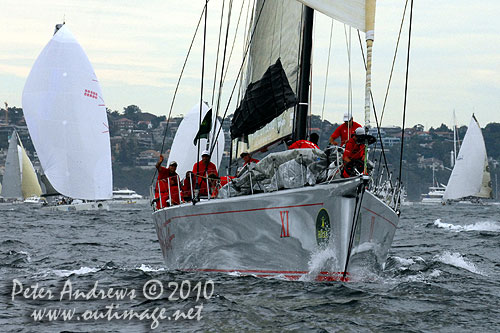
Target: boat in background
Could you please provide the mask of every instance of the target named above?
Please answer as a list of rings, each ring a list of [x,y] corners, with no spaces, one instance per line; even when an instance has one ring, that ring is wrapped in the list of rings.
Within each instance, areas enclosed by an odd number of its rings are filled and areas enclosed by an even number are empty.
[[[435,169],[434,162],[432,166],[433,176],[432,174],[433,179],[433,183],[431,187],[429,187],[429,192],[426,194],[422,194],[422,196],[421,203],[426,204],[442,204],[443,202],[443,196],[446,189],[446,185],[440,184],[435,176]]]
[[[204,119],[207,115],[211,116],[211,129],[208,135],[212,139],[217,133],[213,131],[220,129],[220,123],[217,119],[215,114],[212,114],[211,109],[206,102],[203,102],[201,108],[199,103],[192,107],[181,122],[176,132],[169,155],[167,166],[173,161],[177,162],[177,167],[176,171],[181,178],[184,178],[187,172],[192,171],[194,163],[198,162],[198,157],[202,151],[206,149],[208,142],[207,138],[200,138],[195,145],[193,142],[198,131],[200,115],[200,108],[201,110],[201,119]],[[217,143],[212,153],[211,160],[218,169],[222,160],[224,152],[224,131],[221,129],[216,140]],[[201,147],[199,151],[197,147]]]
[[[122,189],[118,190],[113,190],[113,194],[112,198],[110,202],[112,204],[139,204],[148,203],[149,199],[145,198],[141,195],[136,193],[135,191],[127,189]]]
[[[484,199],[492,199],[492,193],[491,178],[489,170],[488,159],[483,135],[477,120],[473,114],[470,123],[464,138],[443,196],[443,201],[447,202],[480,203]]]
[[[109,130],[106,110],[99,83],[91,64],[82,48],[65,24],[57,24],[55,33],[36,60],[26,81],[22,98],[23,110],[28,128],[45,176],[52,187],[62,197],[48,208],[65,211],[106,209],[110,206],[104,201],[112,198],[112,175]]]
[[[5,170],[3,178],[3,183],[1,189],[1,195],[4,200],[9,202],[42,203],[40,198],[42,191],[32,164],[24,148],[16,130],[14,130],[10,138],[6,161]]]

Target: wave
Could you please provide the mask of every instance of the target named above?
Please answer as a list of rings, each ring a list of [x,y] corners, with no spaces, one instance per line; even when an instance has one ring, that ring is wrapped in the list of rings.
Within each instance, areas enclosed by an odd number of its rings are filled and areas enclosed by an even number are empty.
[[[82,267],[79,268],[81,269],[73,270],[52,270],[53,273],[58,276],[63,277],[67,277],[73,275],[85,275],[90,273],[94,273],[100,270],[100,268]]]
[[[447,229],[457,232],[466,231],[483,231],[500,232],[500,223],[493,221],[485,221],[477,222],[473,224],[461,225],[453,225],[455,224],[441,222],[441,218],[434,221],[434,225],[438,227],[438,228]]]
[[[434,257],[434,260],[445,264],[464,269],[473,273],[485,276],[487,275],[478,269],[475,264],[471,262],[466,260],[459,252],[451,253],[448,251],[446,251],[441,254]]]
[[[313,252],[308,263],[308,274],[304,275],[300,278],[301,281],[305,281],[314,280],[318,274],[322,271],[331,271],[333,272],[342,270],[339,267],[339,266],[335,251],[332,248],[328,247],[325,249],[319,249]]]
[[[160,272],[165,271],[165,268],[163,267],[158,268],[154,268],[148,265],[143,264],[142,263],[140,267],[136,267],[136,269],[145,272]]]

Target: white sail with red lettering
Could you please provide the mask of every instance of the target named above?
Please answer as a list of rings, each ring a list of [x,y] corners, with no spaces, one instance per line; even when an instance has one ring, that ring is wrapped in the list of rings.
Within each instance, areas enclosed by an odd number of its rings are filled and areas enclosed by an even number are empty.
[[[31,137],[45,174],[54,188],[60,193],[68,197],[91,200],[108,199],[112,197],[112,178],[111,155],[108,122],[105,105],[100,86],[91,64],[84,51],[67,27],[63,25],[55,34],[39,55],[32,68],[24,88],[22,101],[24,113]]]

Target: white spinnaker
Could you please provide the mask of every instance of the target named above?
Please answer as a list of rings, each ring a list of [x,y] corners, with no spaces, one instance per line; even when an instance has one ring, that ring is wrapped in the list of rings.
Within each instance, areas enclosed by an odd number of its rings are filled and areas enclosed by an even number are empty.
[[[200,121],[200,108],[198,103],[184,117],[178,128],[174,138],[168,160],[168,164],[163,166],[167,167],[170,162],[176,161],[178,165],[176,171],[181,179],[184,179],[187,171],[192,171],[194,165],[198,160],[198,146],[195,146],[193,142],[196,135],[198,133]],[[222,129],[217,138],[217,144],[212,152],[211,161],[216,165],[218,170],[224,153],[224,134]],[[207,139],[202,139],[198,141],[200,146],[199,151],[201,160],[201,152],[206,149]],[[203,119],[210,108],[204,103],[203,103],[201,119]],[[218,131],[221,125],[219,121],[212,119],[212,124],[215,124],[215,130]],[[213,137],[214,125],[210,133],[210,140]]]
[[[63,25],[44,48],[33,66],[25,85],[23,93],[23,110],[33,143],[44,171],[54,188],[60,193],[68,197],[93,200],[112,198],[112,175],[109,131],[105,105],[97,78],[91,64],[82,48],[67,27]]]
[[[472,196],[484,196],[481,192],[485,168],[485,161],[487,161],[486,149],[481,129],[474,116],[471,120],[459,152],[458,156],[443,197],[446,200],[452,200]]]

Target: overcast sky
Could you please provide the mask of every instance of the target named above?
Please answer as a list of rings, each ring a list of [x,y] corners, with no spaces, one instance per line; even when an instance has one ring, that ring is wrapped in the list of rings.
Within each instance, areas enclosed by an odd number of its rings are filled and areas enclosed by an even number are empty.
[[[107,108],[121,111],[130,104],[138,105],[143,111],[167,116],[184,59],[205,0],[153,0],[141,1],[119,0],[42,0],[0,0],[0,7],[0,99],[20,108],[24,83],[36,58],[52,36],[54,25],[65,19],[67,25],[87,53],[101,84]],[[444,123],[451,124],[454,109],[459,125],[467,125],[473,111],[482,126],[492,122],[500,122],[500,2],[493,0],[477,2],[461,0],[442,2],[422,0],[415,1],[414,10],[406,125],[423,124],[426,128]],[[323,108],[326,68],[331,20],[320,14],[315,16],[312,111],[332,122],[340,122],[348,103],[346,32],[342,23],[335,22],[325,103]],[[377,9],[373,63],[373,93],[377,110],[381,112],[405,0],[379,0]],[[200,98],[201,49],[202,40],[199,34],[172,112],[176,115],[187,112]],[[394,77],[382,125],[401,125],[402,115],[406,49],[408,29],[405,24]],[[204,99],[210,101],[220,10],[222,0],[210,0],[209,8],[208,42]],[[364,78],[357,32],[353,30],[351,63],[353,83],[353,113],[356,120],[362,122],[364,95]],[[241,35],[237,40],[225,86],[226,96],[234,83],[235,74],[241,62],[242,40]],[[234,0],[232,37],[240,8],[246,8],[250,0]],[[243,32],[246,14],[244,9],[239,30]],[[267,0],[286,2],[295,0]]]

